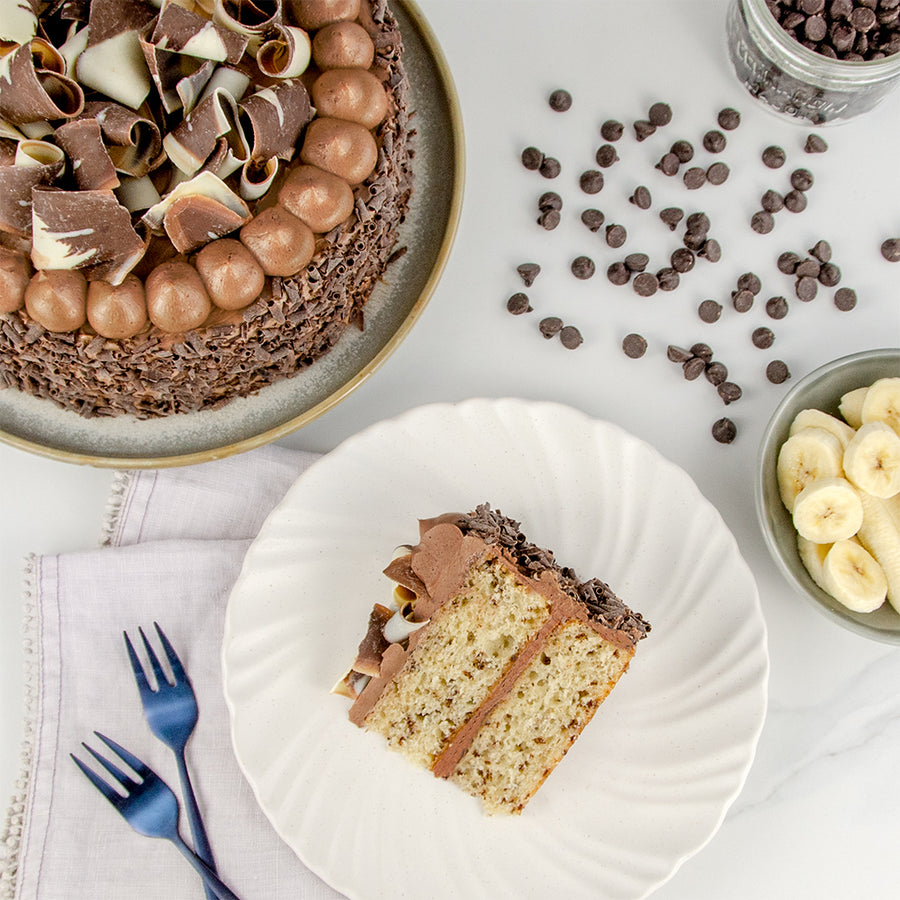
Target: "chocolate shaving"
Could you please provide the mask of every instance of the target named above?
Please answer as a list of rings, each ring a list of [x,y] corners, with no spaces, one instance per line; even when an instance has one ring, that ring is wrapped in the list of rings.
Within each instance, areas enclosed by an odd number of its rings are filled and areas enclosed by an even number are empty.
[[[71,118],[80,114],[84,105],[84,92],[77,82],[63,74],[65,64],[57,50],[39,37],[21,46],[8,55],[0,81],[0,117],[13,125],[20,125],[48,120]]]
[[[57,143],[70,159],[73,176],[78,187],[83,190],[101,190],[112,189],[120,185],[115,168],[104,143],[100,126],[96,118],[81,118],[69,122],[57,129],[54,136]]]
[[[22,236],[30,235],[32,230],[32,189],[39,186],[52,184],[63,171],[64,162],[25,166],[17,165],[0,167],[0,230]]]
[[[248,38],[216,23],[201,15],[174,4],[169,4],[162,9],[149,42],[161,49],[216,62],[224,62],[234,65],[241,61],[248,44]]]
[[[239,104],[241,113],[249,121],[252,137],[251,158],[255,160],[266,160],[276,157],[286,160],[293,158],[295,148],[304,127],[313,117],[307,90],[299,79],[287,79],[270,88],[265,88],[245,99]]]

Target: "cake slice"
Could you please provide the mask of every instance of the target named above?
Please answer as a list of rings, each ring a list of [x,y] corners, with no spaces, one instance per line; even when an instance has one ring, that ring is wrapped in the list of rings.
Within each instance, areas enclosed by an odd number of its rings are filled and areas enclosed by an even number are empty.
[[[384,573],[396,583],[393,609],[377,603],[351,669],[335,689],[354,700],[349,715],[354,724],[384,736],[390,746],[481,800],[487,813],[520,813],[590,720],[630,663],[637,643],[651,628],[641,615],[630,610],[598,579],[581,582],[570,569],[559,567],[552,553],[527,541],[517,522],[484,504],[468,515],[449,514],[420,522],[420,542],[390,562]]]

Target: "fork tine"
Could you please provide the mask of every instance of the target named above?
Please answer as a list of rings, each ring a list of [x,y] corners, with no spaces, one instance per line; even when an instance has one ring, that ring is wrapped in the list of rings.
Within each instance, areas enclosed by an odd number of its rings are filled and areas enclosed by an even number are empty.
[[[123,798],[120,794],[116,791],[102,778],[74,754],[70,753],[69,755],[83,773],[91,782],[114,806],[118,806]]]
[[[82,741],[82,745],[119,784],[126,793],[130,793],[139,784],[135,780],[116,765],[87,744]]]
[[[146,779],[152,772],[146,764],[112,739],[95,730],[94,734],[100,739],[128,765],[132,769],[142,778]]]
[[[142,697],[148,692],[153,691],[146,676],[143,666],[127,633],[123,631],[123,634],[134,676],[136,680],[139,691]]]
[[[155,621],[154,626],[161,643],[164,649],[173,674],[175,678],[176,682],[187,682],[188,678],[184,668],[177,654],[169,640],[160,627]]]
[[[157,690],[169,682],[164,672],[158,657],[147,638],[142,628],[139,628],[139,632],[152,667],[157,684]]]

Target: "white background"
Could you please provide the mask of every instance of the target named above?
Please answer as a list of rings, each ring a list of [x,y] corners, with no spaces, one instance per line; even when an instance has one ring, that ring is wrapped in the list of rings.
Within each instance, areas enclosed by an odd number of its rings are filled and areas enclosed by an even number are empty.
[[[626,2],[420,0],[453,71],[464,118],[467,159],[466,195],[459,233],[444,276],[416,329],[378,372],[337,408],[283,442],[290,447],[326,451],[363,426],[424,403],[483,395],[557,400],[621,425],[685,468],[723,515],[757,578],[769,632],[771,675],[768,719],[748,781],[716,837],[655,895],[666,900],[788,898],[894,897],[900,878],[900,776],[900,650],[844,632],[785,586],[763,546],[752,498],[756,451],[767,419],[792,382],[775,387],[762,374],[770,358],[786,360],[795,381],[824,362],[855,351],[900,344],[900,265],[885,263],[878,251],[883,238],[900,235],[900,89],[875,111],[847,125],[819,130],[831,147],[823,156],[802,153],[807,129],[779,119],[757,106],[734,79],[725,53],[723,0],[630,0]],[[22,706],[21,641],[21,559],[28,553],[55,553],[95,547],[112,473],[50,461],[0,444],[0,796],[18,777]],[[725,254],[716,266],[700,260],[677,291],[645,299],[606,281],[606,267],[629,251],[648,251],[657,269],[679,242],[656,217],[669,204],[707,212]],[[837,312],[827,290],[809,305],[792,300],[788,318],[773,323],[761,307],[766,296],[791,293],[793,283],[774,267],[781,250],[804,252],[820,238],[830,241],[845,284],[858,290],[859,305],[852,313]],[[652,167],[675,138],[691,140],[704,166],[713,160],[699,145],[723,106],[739,108],[744,119],[720,157],[733,171],[726,185],[690,192]],[[664,353],[668,343],[686,346],[706,340],[745,394],[727,410],[740,431],[733,445],[713,442],[709,426],[727,411],[709,383],[685,381]],[[640,144],[629,127],[618,147],[620,157],[600,194],[589,198],[578,190],[578,174],[593,166],[602,121],[615,117],[629,125],[659,99],[672,104],[674,122]],[[747,224],[766,188],[785,190],[791,169],[808,166],[816,176],[806,213],[778,213],[773,234],[756,236]],[[595,205],[630,231],[627,246],[615,252],[580,224],[578,213]],[[539,262],[543,271],[528,293],[536,311],[516,318],[505,312],[506,297],[523,287],[514,268],[524,261]],[[536,323],[548,314],[580,327],[585,343],[575,352],[540,337]],[[758,273],[764,288],[753,309],[741,316],[728,303],[736,278],[746,270]],[[520,166],[519,153],[533,144],[562,161],[562,175],[552,183]],[[535,224],[537,198],[547,189],[564,196],[563,224],[548,233]],[[650,347],[643,360],[629,360],[620,349],[621,338],[631,330],[644,334]],[[789,161],[778,172],[764,168],[759,153],[773,142],[785,148]],[[583,253],[597,262],[597,276],[580,282],[569,273],[570,260]],[[719,323],[702,324],[695,309],[708,296],[726,306]],[[550,110],[545,99],[558,86],[572,91],[574,106],[564,115]],[[749,336],[758,325],[770,325],[777,337],[770,351],[754,349]],[[640,212],[627,199],[638,183],[650,188],[654,208]]]

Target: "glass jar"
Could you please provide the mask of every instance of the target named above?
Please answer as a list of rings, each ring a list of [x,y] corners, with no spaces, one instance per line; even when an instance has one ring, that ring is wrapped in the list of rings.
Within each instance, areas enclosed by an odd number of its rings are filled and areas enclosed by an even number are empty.
[[[817,125],[842,122],[874,108],[900,80],[900,53],[869,61],[850,61],[833,59],[809,49],[784,30],[763,0],[732,0],[727,17],[726,29],[729,55],[738,78],[752,95],[782,116]]]

